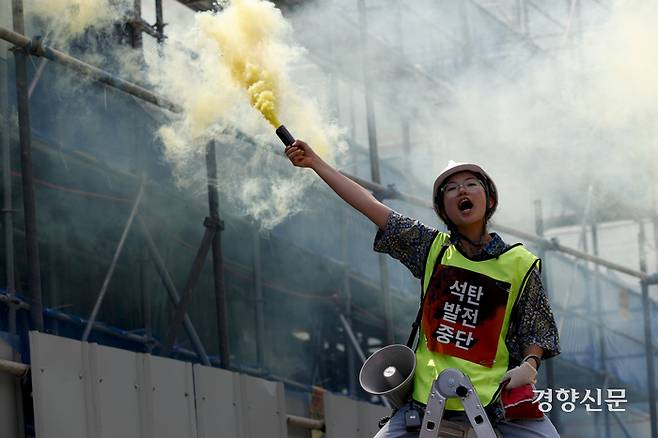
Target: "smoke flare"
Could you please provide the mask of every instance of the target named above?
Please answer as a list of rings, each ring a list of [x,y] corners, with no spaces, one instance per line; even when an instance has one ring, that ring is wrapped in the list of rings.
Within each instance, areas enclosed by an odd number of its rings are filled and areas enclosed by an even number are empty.
[[[272,128],[281,125],[279,119],[285,120],[296,135],[312,144],[317,153],[332,162],[345,147],[341,130],[326,120],[321,102],[324,89],[303,90],[289,79],[290,64],[300,61],[304,52],[292,40],[292,29],[272,3],[259,0],[236,0],[219,13],[205,12],[195,14],[193,22],[175,31],[171,28],[161,56],[149,59],[149,77],[161,93],[176,99],[183,109],[182,114],[174,116],[157,132],[164,145],[165,158],[172,165],[178,184],[183,187],[205,189],[204,170],[199,168],[207,142],[213,140],[221,147],[219,188],[227,202],[265,228],[270,229],[301,210],[305,190],[314,180],[311,173],[295,171],[280,155],[272,153],[271,144],[275,139]],[[244,145],[244,137],[250,138],[251,146]]]
[[[209,15],[200,15],[199,20],[202,30],[217,43],[223,60],[229,68],[233,80],[247,91],[252,106],[259,111],[274,128],[280,125],[277,115],[277,98],[279,77],[271,72],[276,71],[276,66],[272,64],[271,43],[290,29],[273,3],[257,0],[234,0],[221,13]]]

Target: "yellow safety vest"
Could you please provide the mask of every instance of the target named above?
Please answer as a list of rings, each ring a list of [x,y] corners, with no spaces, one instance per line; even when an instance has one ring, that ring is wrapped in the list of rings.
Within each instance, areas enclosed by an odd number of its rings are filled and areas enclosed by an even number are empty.
[[[509,362],[509,354],[505,341],[509,326],[510,315],[531,271],[540,260],[520,244],[513,246],[495,258],[481,261],[474,261],[467,258],[450,243],[448,234],[440,232],[433,242],[427,258],[423,282],[423,294],[427,293],[428,287],[434,271],[439,265],[456,267],[484,275],[492,279],[509,284],[509,294],[493,363],[488,367],[450,355],[429,351],[426,334],[421,330],[416,356],[417,363],[415,372],[413,398],[418,402],[426,403],[432,383],[443,369],[450,368],[457,368],[469,376],[484,407],[491,403],[499,385],[500,380],[507,370]],[[446,410],[464,410],[458,399],[449,399],[446,404]],[[447,246],[441,261],[437,260],[443,245]]]

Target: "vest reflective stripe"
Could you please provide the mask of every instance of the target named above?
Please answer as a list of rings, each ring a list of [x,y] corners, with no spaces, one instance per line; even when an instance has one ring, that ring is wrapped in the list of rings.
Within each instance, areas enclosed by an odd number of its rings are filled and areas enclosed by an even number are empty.
[[[509,355],[505,340],[509,327],[510,315],[530,271],[538,261],[537,257],[520,245],[513,247],[496,258],[482,261],[471,261],[459,252],[454,245],[450,245],[445,252],[441,264],[449,266],[454,266],[480,273],[511,284],[510,293],[499,338],[494,365],[490,368],[455,357],[428,351],[425,334],[421,331],[416,355],[417,365],[414,382],[413,399],[426,404],[432,382],[444,368],[457,368],[469,376],[482,403],[486,406],[491,402],[502,377],[508,369]],[[440,232],[432,244],[427,259],[423,282],[423,293],[426,292],[443,245],[449,243],[449,235]],[[458,399],[449,399],[446,404],[446,408],[452,410],[464,410]]]

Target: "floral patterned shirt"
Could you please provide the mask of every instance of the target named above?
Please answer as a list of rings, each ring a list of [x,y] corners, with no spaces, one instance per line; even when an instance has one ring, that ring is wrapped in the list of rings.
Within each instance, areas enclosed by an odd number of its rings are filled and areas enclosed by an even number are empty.
[[[510,325],[506,339],[506,344],[512,359],[519,361],[523,359],[524,346],[536,345],[544,349],[543,358],[550,358],[560,353],[558,330],[541,279],[539,270],[535,268],[529,277],[510,318]],[[431,245],[439,231],[411,218],[403,216],[395,212],[391,212],[385,229],[377,232],[374,243],[374,251],[387,253],[404,264],[416,278],[421,279]],[[497,233],[491,233],[492,240],[484,246],[481,252],[471,259],[475,260],[485,260],[499,255],[509,247]],[[459,247],[459,241],[452,241]]]

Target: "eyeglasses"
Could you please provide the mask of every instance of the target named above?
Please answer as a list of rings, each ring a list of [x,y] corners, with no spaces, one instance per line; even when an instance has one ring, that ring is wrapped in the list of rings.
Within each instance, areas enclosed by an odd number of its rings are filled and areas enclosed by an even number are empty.
[[[483,187],[481,183],[478,179],[474,178],[468,178],[460,184],[453,182],[449,182],[443,187],[442,191],[445,195],[456,196],[459,192],[459,190],[462,186],[467,193],[472,194],[476,192]]]

